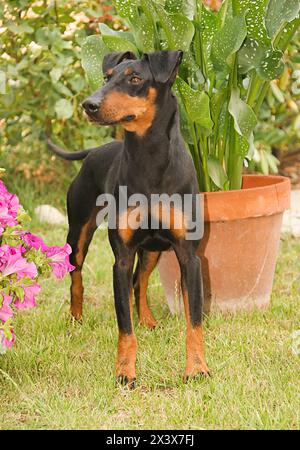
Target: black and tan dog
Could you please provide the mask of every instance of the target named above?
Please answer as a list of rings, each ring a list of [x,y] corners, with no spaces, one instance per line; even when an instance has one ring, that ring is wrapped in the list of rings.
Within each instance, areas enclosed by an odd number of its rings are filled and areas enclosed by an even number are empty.
[[[102,125],[121,124],[125,130],[125,141],[114,141],[99,148],[73,153],[66,152],[49,142],[53,152],[66,159],[75,160],[85,159],[80,172],[70,186],[67,202],[69,223],[68,242],[72,248],[71,262],[76,268],[71,274],[71,313],[76,320],[81,319],[83,299],[82,268],[96,225],[97,208],[96,199],[101,193],[111,193],[119,203],[119,186],[127,186],[128,194],[140,193],[149,198],[151,194],[192,194],[193,202],[197,202],[198,186],[192,159],[186,149],[180,132],[177,100],[171,90],[182,56],[182,51],[166,51],[145,55],[140,61],[130,52],[109,54],[104,57],[103,67],[106,83],[83,102],[83,106],[90,119]],[[117,360],[117,380],[132,387],[136,377],[135,367],[137,347],[132,318],[132,291],[134,287],[137,309],[140,322],[151,328],[155,328],[156,322],[148,306],[146,293],[149,276],[155,267],[161,252],[173,248],[176,253],[181,269],[183,295],[187,322],[185,379],[201,374],[208,375],[208,368],[205,361],[202,322],[203,291],[200,270],[200,262],[196,254],[199,240],[187,240],[183,212],[173,207],[170,211],[170,229],[135,229],[128,227],[109,229],[109,239],[115,258],[113,270],[113,281],[115,304],[119,333]],[[158,219],[162,222],[162,210],[149,211],[149,216],[156,214]],[[181,227],[174,227],[175,217],[182,216]],[[134,262],[137,254],[138,260],[134,275]]]

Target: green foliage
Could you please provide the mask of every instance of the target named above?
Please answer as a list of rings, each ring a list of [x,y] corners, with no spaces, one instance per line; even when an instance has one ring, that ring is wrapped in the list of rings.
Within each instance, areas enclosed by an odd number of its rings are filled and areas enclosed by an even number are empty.
[[[262,105],[259,115],[259,122],[256,131],[256,147],[250,167],[257,168],[264,173],[268,174],[270,171],[276,173],[278,161],[272,153],[280,155],[290,150],[294,150],[298,148],[300,136],[300,61],[298,57],[300,41],[298,35],[293,44],[289,46],[288,56],[283,73],[278,80],[272,82],[270,86],[271,88],[267,94],[265,101]]]
[[[81,64],[81,45],[85,38],[97,31],[97,22],[102,20],[103,10],[101,3],[95,0],[79,2],[72,0],[34,2],[22,0],[2,1],[0,11],[0,43],[2,51],[0,57],[0,150],[1,166],[6,166],[9,175],[11,171],[22,173],[29,180],[38,179],[43,184],[55,181],[57,185],[69,180],[70,176],[61,162],[51,163],[44,137],[45,131],[53,134],[60,144],[71,149],[96,146],[110,138],[111,129],[94,127],[85,119],[80,106],[82,101],[91,91]],[[93,84],[98,86],[101,82],[101,71],[97,71],[100,75]],[[60,168],[59,175],[55,166]]]
[[[241,187],[243,162],[257,156],[257,150],[254,146],[254,135],[257,125],[257,118],[269,88],[270,81],[279,78],[284,71],[283,54],[296,32],[300,22],[299,13],[299,1],[281,2],[274,0],[224,0],[219,12],[215,13],[205,8],[202,2],[174,0],[134,0],[115,0],[115,5],[120,16],[125,18],[131,30],[120,34],[101,26],[102,36],[87,39],[84,45],[89,55],[83,63],[89,79],[96,67],[100,67],[105,51],[133,50],[137,54],[154,50],[180,49],[185,51],[183,60],[174,88],[178,95],[183,135],[193,157],[198,175],[201,190],[236,189]],[[266,167],[276,168],[276,160],[269,155],[265,158],[267,162],[262,170],[266,172]],[[280,99],[280,92],[273,87],[274,92]],[[98,45],[101,55],[93,50]],[[95,66],[91,63],[94,58]]]

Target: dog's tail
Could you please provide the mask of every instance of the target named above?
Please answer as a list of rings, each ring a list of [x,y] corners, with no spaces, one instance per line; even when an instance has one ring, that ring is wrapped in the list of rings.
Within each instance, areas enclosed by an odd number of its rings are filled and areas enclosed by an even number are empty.
[[[53,153],[66,160],[71,160],[71,161],[84,159],[88,154],[91,150],[86,150],[75,152],[69,152],[64,150],[53,143],[49,137],[47,137],[47,143]]]

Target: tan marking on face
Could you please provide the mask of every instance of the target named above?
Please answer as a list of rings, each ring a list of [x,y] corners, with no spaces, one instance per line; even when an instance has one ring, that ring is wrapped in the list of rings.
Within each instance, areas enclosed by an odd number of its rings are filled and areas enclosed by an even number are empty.
[[[209,375],[209,370],[205,360],[204,345],[203,329],[201,324],[193,327],[191,322],[189,305],[188,294],[187,289],[184,288],[182,293],[184,302],[185,313],[187,325],[186,344],[186,361],[185,378],[193,377],[200,373]]]
[[[112,76],[113,74],[113,69],[111,68],[107,70],[106,73],[107,76]]]
[[[119,122],[125,130],[137,133],[139,136],[143,136],[151,126],[155,116],[156,108],[155,101],[157,93],[155,88],[150,87],[147,97],[131,96],[123,92],[114,91],[106,95],[100,111],[102,117],[108,122]],[[134,115],[135,119],[129,122],[121,122],[122,117]]]
[[[133,73],[133,69],[131,68],[126,68],[124,72],[124,75],[127,76],[132,74]]]

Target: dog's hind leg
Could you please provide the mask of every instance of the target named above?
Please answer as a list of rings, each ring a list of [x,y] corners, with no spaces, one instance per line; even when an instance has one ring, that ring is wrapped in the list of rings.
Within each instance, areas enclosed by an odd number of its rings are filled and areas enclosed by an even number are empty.
[[[71,311],[72,317],[76,320],[80,320],[82,316],[83,294],[82,269],[87,252],[94,233],[97,227],[96,218],[99,208],[96,208],[96,196],[94,192],[86,190],[86,186],[79,189],[80,184],[76,181],[71,187],[68,194],[68,207],[69,229],[67,240],[72,249],[70,257],[70,262],[75,266],[75,270],[71,272]]]
[[[148,252],[144,250],[140,250],[138,253],[138,261],[133,280],[134,288],[135,300],[140,323],[145,326],[151,329],[155,328],[157,323],[148,305],[147,296],[147,290],[149,278],[151,274],[156,266],[161,252]]]

